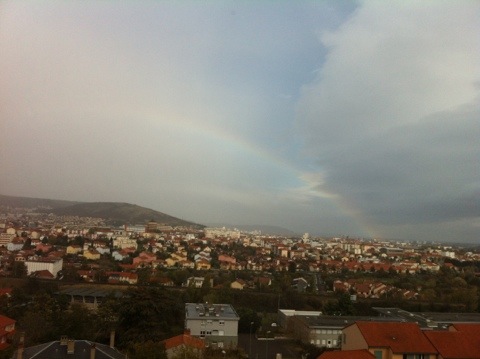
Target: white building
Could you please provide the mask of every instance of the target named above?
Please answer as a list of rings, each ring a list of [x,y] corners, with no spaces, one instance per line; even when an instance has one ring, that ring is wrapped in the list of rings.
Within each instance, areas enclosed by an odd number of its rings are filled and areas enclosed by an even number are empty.
[[[133,248],[137,249],[138,245],[136,239],[131,239],[128,237],[118,236],[120,237],[116,237],[113,241],[113,246],[120,249]]]
[[[191,335],[202,338],[210,345],[218,347],[237,347],[238,339],[238,325],[239,317],[233,307],[228,304],[189,303],[185,304],[185,329],[189,331]]]
[[[30,275],[35,272],[44,270],[48,270],[55,277],[57,276],[58,272],[62,270],[63,262],[63,258],[39,258],[35,259],[31,259],[24,262],[27,269],[27,274]]]

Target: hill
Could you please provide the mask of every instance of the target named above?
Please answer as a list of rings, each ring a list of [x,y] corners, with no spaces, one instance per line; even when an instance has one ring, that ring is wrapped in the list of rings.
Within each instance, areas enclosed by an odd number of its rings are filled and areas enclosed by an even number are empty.
[[[151,220],[153,220],[159,223],[172,226],[183,226],[188,227],[203,228],[203,225],[198,224],[180,219],[158,211],[133,204],[116,202],[78,202],[57,200],[19,197],[0,195],[0,206],[31,208],[37,208],[38,211],[43,211],[53,213],[57,215],[69,215],[87,217],[96,217],[105,219],[107,223],[116,225],[129,224],[143,224]]]
[[[152,220],[162,224],[173,226],[204,227],[204,226],[183,220],[158,211],[143,207],[134,204],[114,202],[94,202],[90,203],[83,203],[75,204],[71,206],[54,209],[53,212],[58,215],[72,215],[98,217],[103,218],[109,222],[113,222],[116,224],[130,223],[128,224],[142,224]]]
[[[42,208],[46,209],[51,208],[60,208],[74,205],[81,202],[59,200],[45,199],[24,197],[10,196],[0,194],[0,206],[3,206],[17,208]]]

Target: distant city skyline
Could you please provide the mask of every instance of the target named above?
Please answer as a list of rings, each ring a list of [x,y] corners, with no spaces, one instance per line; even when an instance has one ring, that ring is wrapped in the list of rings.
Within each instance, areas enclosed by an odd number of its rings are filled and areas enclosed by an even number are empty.
[[[223,223],[278,226],[300,233],[331,234],[411,240],[476,242],[480,232],[480,115],[479,106],[480,60],[480,3],[469,1],[397,1],[193,2],[175,2],[53,1],[3,1],[0,5],[0,194],[88,202],[129,202],[197,223]]]

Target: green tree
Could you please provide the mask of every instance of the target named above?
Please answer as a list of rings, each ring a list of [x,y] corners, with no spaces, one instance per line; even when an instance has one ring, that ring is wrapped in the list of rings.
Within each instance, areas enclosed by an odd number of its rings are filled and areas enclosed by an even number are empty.
[[[128,357],[132,359],[167,359],[167,357],[164,346],[161,342],[151,340],[147,340],[149,341],[143,342],[135,343],[129,346],[128,351]]]
[[[18,278],[25,278],[27,275],[27,269],[24,262],[20,261],[14,261],[12,271],[13,277]]]

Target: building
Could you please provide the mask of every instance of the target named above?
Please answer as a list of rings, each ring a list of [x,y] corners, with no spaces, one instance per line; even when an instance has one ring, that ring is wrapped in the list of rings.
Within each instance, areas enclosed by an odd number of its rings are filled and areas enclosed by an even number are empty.
[[[437,359],[437,350],[424,334],[416,323],[410,322],[374,322],[358,321],[344,328],[342,332],[342,350],[354,350],[367,349],[374,355],[376,359],[402,359],[404,358]]]
[[[455,359],[459,358],[480,359],[480,324],[476,323],[459,323],[449,326],[448,331],[424,331],[424,333],[437,350],[439,355],[438,359]]]
[[[74,303],[81,304],[85,305],[88,309],[96,310],[103,300],[107,297],[112,296],[116,298],[120,298],[123,297],[124,293],[121,286],[115,286],[115,290],[110,286],[94,286],[94,287],[86,285],[72,285],[64,288],[56,294],[60,296],[66,296],[69,300],[70,304]]]
[[[375,356],[367,350],[349,350],[347,351],[328,351],[321,354],[317,359],[375,359]]]
[[[40,271],[46,270],[50,272],[56,278],[58,273],[62,270],[63,262],[63,258],[47,258],[41,257],[39,258],[26,260],[25,265],[27,269],[27,274],[30,275],[35,272]]]
[[[183,353],[191,353],[195,355],[195,357],[201,357],[203,351],[205,347],[205,341],[199,338],[192,336],[187,333],[186,333],[167,339],[163,342],[168,359],[179,357]]]
[[[238,325],[239,317],[233,307],[228,304],[189,303],[185,304],[185,330],[188,330],[192,336],[203,338],[207,345],[229,348],[236,348],[238,343]]]
[[[127,356],[119,352],[114,346],[114,338],[115,332],[112,332],[110,339],[110,345],[103,344],[84,340],[75,340],[62,336],[59,341],[54,341],[30,347],[23,348],[21,343],[13,357],[13,358],[30,359],[66,359],[73,358],[96,359],[127,359]]]
[[[311,344],[318,347],[329,348],[341,348],[342,329],[347,326],[359,320],[371,320],[371,317],[347,316],[327,316],[321,315],[317,316],[295,315],[290,318],[289,329],[293,334],[294,338],[306,344]]]
[[[16,321],[12,319],[2,315],[0,315],[0,350],[3,350],[9,347],[10,345],[11,340],[15,332],[15,325]]]

